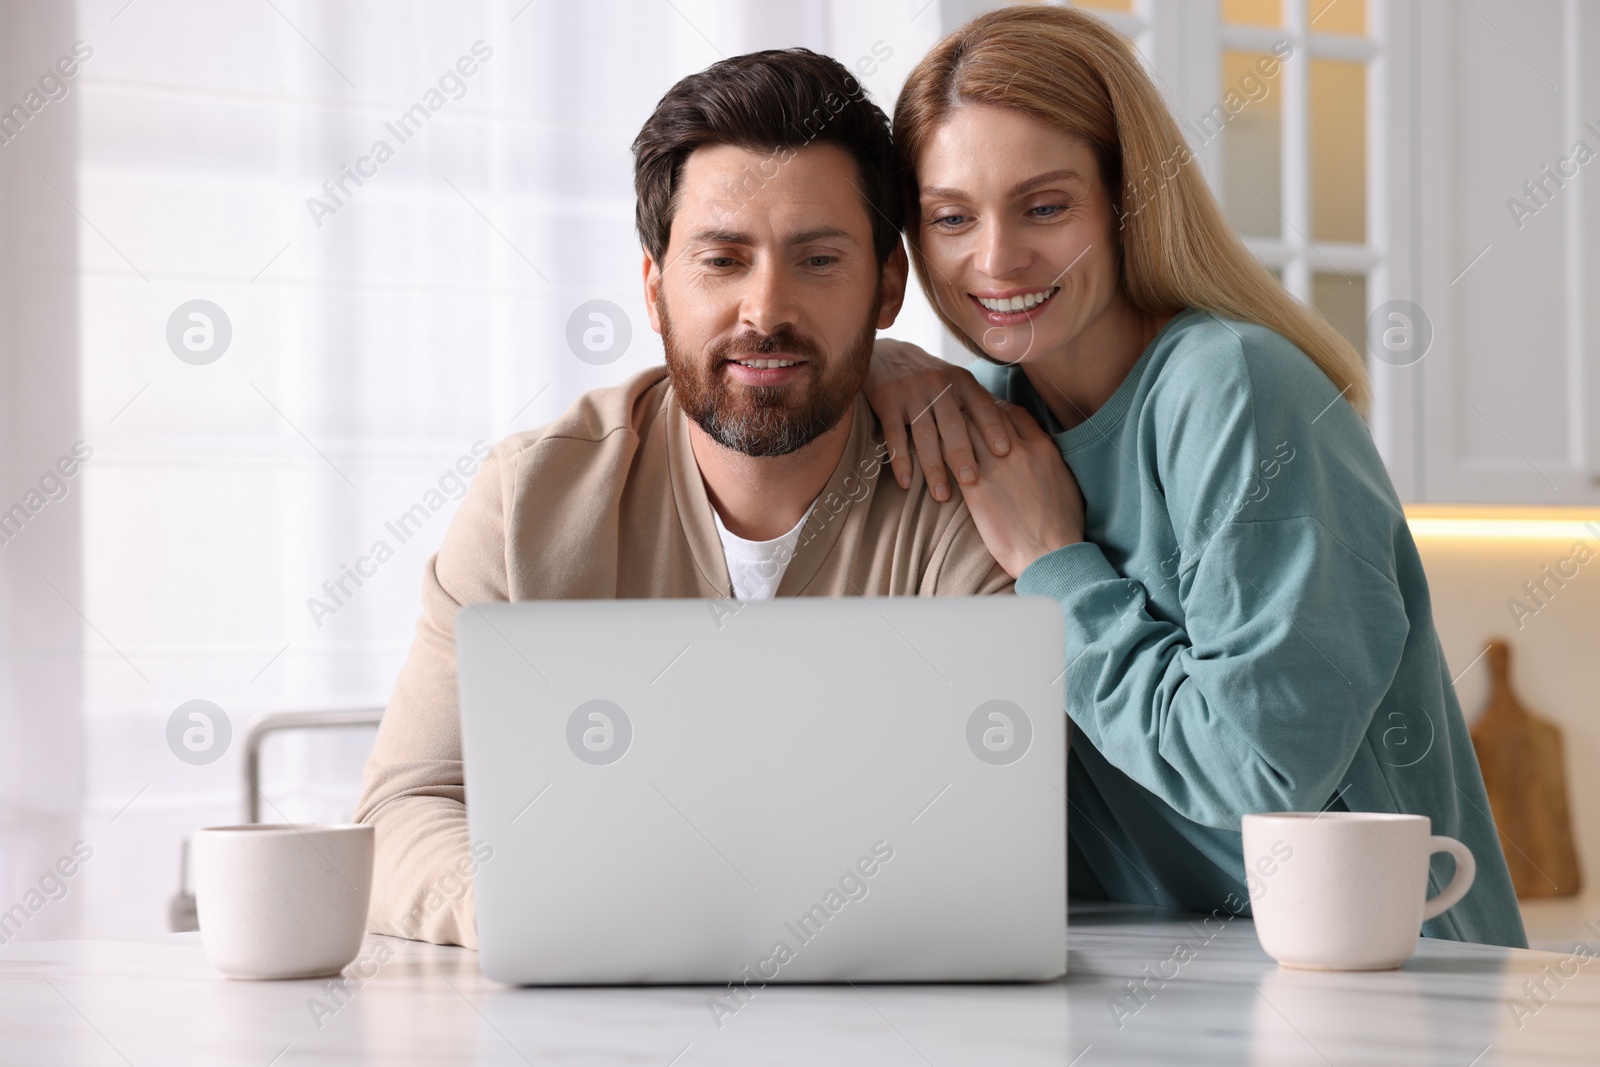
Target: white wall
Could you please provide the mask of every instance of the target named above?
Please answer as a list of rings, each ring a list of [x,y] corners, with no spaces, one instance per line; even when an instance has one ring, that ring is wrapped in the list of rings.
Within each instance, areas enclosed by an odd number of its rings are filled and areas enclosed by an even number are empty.
[[[1569,796],[1586,886],[1600,882],[1600,701],[1600,660],[1595,641],[1600,632],[1600,538],[1588,537],[1587,543],[1598,555],[1531,617],[1523,617],[1521,629],[1507,602],[1516,596],[1526,599],[1523,583],[1542,579],[1541,568],[1573,555],[1573,540],[1470,540],[1419,538],[1418,543],[1430,584],[1436,623],[1453,673],[1461,674],[1456,690],[1469,723],[1483,712],[1488,698],[1488,672],[1482,660],[1468,668],[1490,637],[1503,636],[1511,645],[1512,683],[1525,707],[1557,724],[1564,732]]]

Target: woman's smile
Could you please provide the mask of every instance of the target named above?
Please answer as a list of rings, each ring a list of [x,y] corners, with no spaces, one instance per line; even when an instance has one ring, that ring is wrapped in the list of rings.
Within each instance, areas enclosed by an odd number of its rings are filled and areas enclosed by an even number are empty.
[[[1013,289],[1001,291],[969,292],[968,296],[985,322],[992,327],[1013,327],[1029,322],[1043,314],[1060,290],[1060,286],[1053,285],[1032,289]]]

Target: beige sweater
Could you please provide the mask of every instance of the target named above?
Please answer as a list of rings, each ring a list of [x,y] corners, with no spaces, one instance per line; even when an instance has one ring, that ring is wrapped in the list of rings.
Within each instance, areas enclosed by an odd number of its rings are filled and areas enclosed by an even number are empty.
[[[422,614],[369,761],[356,819],[376,826],[376,858],[369,924],[372,932],[475,947],[477,942],[471,881],[477,861],[469,850],[460,739],[453,621],[460,606],[474,602],[559,598],[701,598],[730,596],[730,583],[709,500],[690,447],[689,420],[675,403],[664,367],[655,367],[620,384],[588,393],[553,424],[500,441],[477,474],[424,577]],[[887,463],[880,429],[864,399],[858,397],[844,454],[809,518],[777,595],[975,595],[1011,592],[1012,580],[988,553],[959,494],[943,505],[931,498],[918,471],[910,491],[900,489]]]

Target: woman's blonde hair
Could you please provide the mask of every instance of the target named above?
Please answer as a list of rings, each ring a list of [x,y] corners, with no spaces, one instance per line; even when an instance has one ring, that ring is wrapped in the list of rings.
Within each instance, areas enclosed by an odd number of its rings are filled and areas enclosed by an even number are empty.
[[[1020,111],[1087,142],[1094,150],[1121,224],[1121,288],[1133,307],[1146,314],[1171,314],[1189,306],[1273,329],[1303,350],[1363,415],[1371,398],[1363,358],[1321,315],[1294,299],[1245,247],[1212,194],[1165,103],[1128,44],[1101,20],[1068,8],[1015,5],[980,16],[946,37],[914,68],[897,101],[892,130],[906,180],[908,233],[918,276],[944,326],[973,346],[936,300],[921,250],[916,163],[935,130],[954,108],[975,103]]]

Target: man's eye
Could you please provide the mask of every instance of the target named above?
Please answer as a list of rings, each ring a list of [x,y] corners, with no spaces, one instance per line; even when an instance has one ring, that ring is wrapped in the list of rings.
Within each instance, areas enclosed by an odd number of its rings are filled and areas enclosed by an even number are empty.
[[[824,255],[816,255],[807,257],[806,262],[808,266],[815,267],[825,267],[830,265],[835,261],[835,257]]]
[[[725,268],[733,266],[735,262],[732,257],[709,257],[703,261],[707,266],[715,268]]]

